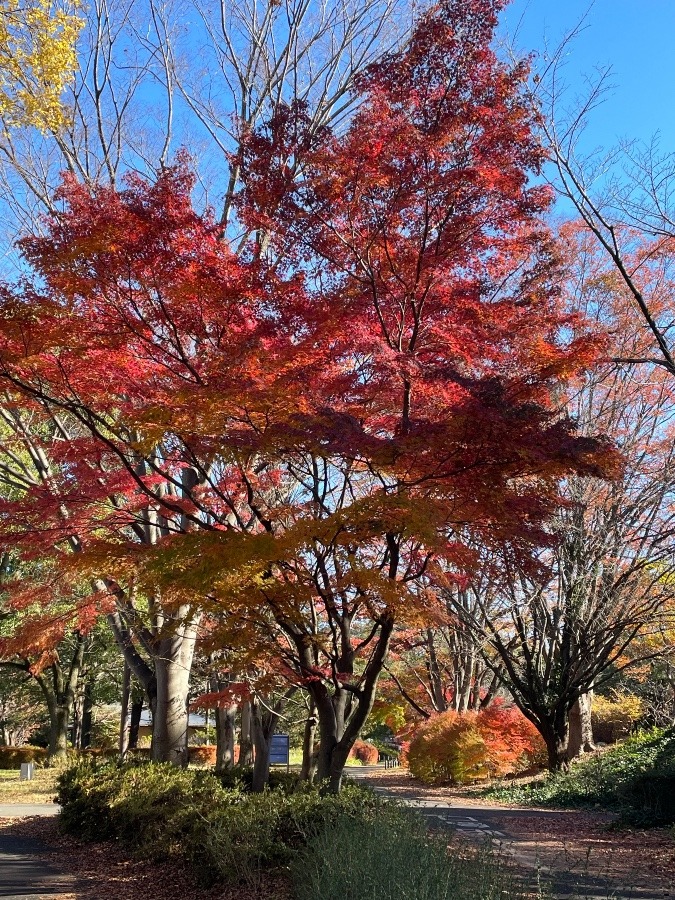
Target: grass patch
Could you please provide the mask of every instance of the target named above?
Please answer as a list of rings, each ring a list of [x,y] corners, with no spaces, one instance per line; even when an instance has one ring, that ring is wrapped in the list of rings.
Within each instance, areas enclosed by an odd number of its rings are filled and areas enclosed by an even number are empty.
[[[32,781],[21,781],[19,770],[0,770],[0,804],[42,804],[52,802],[56,793],[56,780],[59,773],[53,769],[36,769]]]
[[[410,900],[515,900],[526,896],[521,884],[496,856],[486,849],[477,853],[448,853],[447,838],[430,835],[420,817],[412,811],[390,806],[374,818],[341,816],[311,839],[291,866],[297,900]]]

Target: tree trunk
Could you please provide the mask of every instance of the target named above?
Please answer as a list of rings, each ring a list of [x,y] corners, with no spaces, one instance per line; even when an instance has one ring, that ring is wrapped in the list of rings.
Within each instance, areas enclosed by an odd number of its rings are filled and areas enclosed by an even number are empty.
[[[131,634],[125,625],[123,618],[118,611],[108,615],[107,619],[116,642],[123,655],[124,659],[136,681],[142,688],[145,693],[149,709],[154,713],[156,703],[157,691],[156,677],[154,670],[154,655],[147,661],[138,653]],[[111,582],[96,582],[96,585],[110,588]],[[124,596],[123,591],[112,583],[118,593]],[[151,648],[146,648],[149,656]]]
[[[41,672],[35,676],[47,703],[50,721],[50,734],[47,761],[48,766],[66,759],[68,746],[68,730],[84,656],[84,636],[78,632],[75,636],[75,645],[73,650],[68,673],[64,671],[58,658],[54,660],[48,670]]]
[[[216,772],[222,772],[234,766],[235,744],[235,736],[236,732],[235,725],[237,706],[233,704],[223,708],[217,707],[215,711],[216,745]]]
[[[566,712],[564,716],[560,714],[556,715],[553,721],[545,723],[542,735],[546,744],[548,756],[548,767],[550,771],[567,771],[569,767],[569,718]]]
[[[139,690],[138,694],[132,687],[132,701],[129,728],[129,737],[128,750],[136,750],[138,746],[139,731],[144,703],[143,695]]]
[[[334,749],[331,755],[330,767],[328,783],[328,792],[336,794],[341,791],[344,770],[351,748],[339,743]]]
[[[301,778],[306,781],[313,782],[316,773],[317,765],[317,761],[315,751],[315,738],[317,726],[316,708],[314,702],[312,701],[308,712],[308,716],[305,725],[303,737],[303,754],[301,772]]]
[[[84,689],[80,727],[80,736],[79,745],[80,749],[86,749],[90,747],[92,742],[93,708],[93,682],[89,677],[85,684]]]
[[[74,698],[72,713],[71,743],[72,749],[80,749],[81,745],[82,729],[83,697],[81,694]]]
[[[267,784],[269,779],[271,745],[278,721],[285,707],[287,702],[297,689],[293,687],[277,700],[273,707],[266,706],[263,713],[262,704],[255,700],[251,701],[251,729],[255,746],[255,755],[252,788],[253,792],[262,792]]]
[[[66,759],[68,750],[68,730],[72,705],[70,704],[60,704],[55,701],[49,708],[50,725],[48,755],[48,763],[51,765],[58,764]]]
[[[271,740],[277,717],[273,717],[271,722],[264,722],[260,714],[257,704],[253,704],[251,717],[252,729],[255,751],[255,755],[253,771],[252,789],[253,793],[261,793],[267,784],[269,779]],[[265,715],[264,719],[269,718]]]
[[[314,696],[319,722],[320,743],[317,764],[317,779],[326,784],[327,792],[338,793],[341,787],[342,773],[350,751],[358,734],[353,737],[345,734],[345,719],[346,693],[343,689],[337,688],[332,698],[324,688],[324,696],[320,698]]]
[[[182,648],[182,640],[177,635],[160,640],[160,651],[155,661],[155,669],[157,684],[156,706],[153,715],[152,746],[152,760],[158,762],[170,762],[179,766],[187,766],[188,707],[189,673],[181,664]]]
[[[326,782],[326,791],[337,794],[341,788],[343,771],[350,751],[370,713],[374,702],[378,681],[386,659],[394,625],[392,619],[382,620],[380,634],[361,679],[358,697],[346,686],[333,687],[332,693],[322,681],[312,681],[307,688],[316,706],[319,722],[320,743],[317,779]]]
[[[430,691],[435,711],[441,713],[447,711],[447,705],[441,669],[439,665],[434,640],[434,633],[432,629],[427,629],[426,634],[427,658],[427,667]]]
[[[125,660],[123,670],[123,677],[121,697],[121,706],[119,732],[118,749],[120,760],[123,761],[129,747],[130,738],[129,719],[129,709],[131,689],[131,672],[129,667]]]
[[[595,750],[593,736],[591,716],[592,704],[592,690],[587,693],[582,694],[570,710],[570,722],[569,735],[568,758],[573,759],[582,754]]]
[[[472,653],[464,652],[462,656],[461,676],[458,686],[458,693],[455,699],[455,708],[460,713],[466,713],[469,709],[471,700],[475,666],[475,657]]]
[[[246,701],[242,706],[241,712],[240,747],[238,764],[246,767],[253,765],[253,743],[251,737],[251,701]]]

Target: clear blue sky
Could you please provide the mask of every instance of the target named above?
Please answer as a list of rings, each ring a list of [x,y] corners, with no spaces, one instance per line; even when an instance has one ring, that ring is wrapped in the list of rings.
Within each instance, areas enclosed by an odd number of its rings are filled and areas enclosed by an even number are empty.
[[[661,150],[675,152],[675,0],[582,0],[514,0],[503,14],[503,28],[512,35],[518,27],[517,48],[542,52],[547,41],[551,49],[558,46],[562,38],[585,16],[585,28],[572,42],[566,51],[564,72],[571,91],[582,92],[584,74],[592,76],[597,67],[611,64],[613,71],[614,92],[593,115],[587,137],[594,146],[611,146],[620,138],[636,138],[646,141],[657,131],[661,133]]]

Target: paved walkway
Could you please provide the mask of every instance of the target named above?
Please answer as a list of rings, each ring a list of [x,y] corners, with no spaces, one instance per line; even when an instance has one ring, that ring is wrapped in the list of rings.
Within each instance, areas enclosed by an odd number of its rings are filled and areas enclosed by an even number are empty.
[[[368,783],[375,791],[417,809],[434,829],[446,827],[474,839],[489,841],[521,866],[534,872],[537,882],[540,877],[551,885],[551,896],[555,898],[574,898],[582,900],[661,900],[675,896],[675,885],[660,890],[647,886],[625,885],[610,876],[595,876],[586,871],[573,872],[565,868],[565,864],[551,868],[542,865],[539,852],[530,848],[522,838],[508,832],[508,819],[525,816],[542,821],[542,831],[546,831],[546,819],[552,820],[560,814],[558,810],[473,805],[460,801],[439,802],[415,796],[414,783],[405,796],[390,791],[376,780]],[[346,775],[355,779],[368,781],[369,775],[381,773],[385,767],[380,765],[348,768]]]
[[[73,891],[75,878],[63,875],[54,867],[44,861],[46,850],[43,844],[36,840],[8,834],[5,830],[0,829],[0,900],[38,900]],[[23,804],[21,805],[0,805],[0,818],[16,818],[28,816],[51,816],[58,814],[59,808],[54,804]]]
[[[36,900],[50,897],[72,891],[75,881],[74,877],[63,875],[55,868],[42,860],[46,849],[40,842],[11,836],[0,831],[0,899],[5,900]]]
[[[47,804],[0,804],[0,819],[5,818],[21,818],[33,816],[55,816],[59,814],[61,808],[56,804],[51,803]]]

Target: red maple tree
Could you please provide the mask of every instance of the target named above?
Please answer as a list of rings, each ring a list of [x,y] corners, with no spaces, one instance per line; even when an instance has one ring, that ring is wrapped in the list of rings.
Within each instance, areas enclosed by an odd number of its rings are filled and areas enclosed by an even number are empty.
[[[542,538],[547,517],[559,499],[558,482],[567,472],[606,474],[615,460],[602,441],[577,435],[555,400],[561,382],[596,357],[599,344],[558,303],[556,250],[542,217],[551,200],[547,191],[528,182],[543,160],[524,90],[525,66],[500,63],[490,45],[502,0],[446,0],[421,19],[408,46],[373,66],[358,84],[358,110],[344,135],[314,129],[301,105],[285,109],[244,141],[239,218],[252,235],[238,257],[224,242],[216,222],[191,208],[191,179],[183,166],[165,170],[153,185],[132,177],[123,192],[67,181],[59,194],[66,211],[52,215],[45,235],[22,242],[39,280],[1,298],[0,377],[13,391],[77,424],[59,480],[44,495],[26,491],[21,502],[33,517],[25,541],[48,526],[54,543],[77,531],[83,550],[63,563],[154,599],[164,616],[187,618],[197,609],[224,613],[223,635],[272,647],[285,673],[311,693],[320,723],[319,773],[338,789],[345,760],[370,710],[395,623],[418,625],[435,612],[434,579],[464,580],[478,561],[472,545],[508,542],[523,556]],[[14,541],[22,540],[10,503],[5,510]]]

